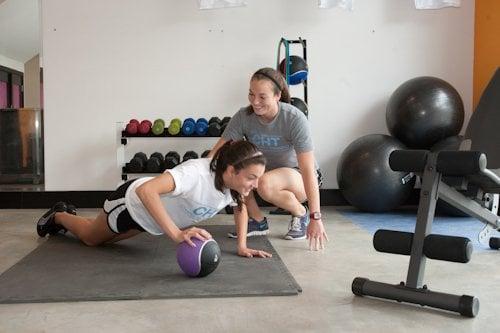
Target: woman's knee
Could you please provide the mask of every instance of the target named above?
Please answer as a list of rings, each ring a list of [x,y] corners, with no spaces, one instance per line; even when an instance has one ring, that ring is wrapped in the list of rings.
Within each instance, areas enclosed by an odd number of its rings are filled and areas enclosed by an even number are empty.
[[[102,244],[102,242],[99,242],[94,239],[84,237],[80,239],[84,244],[90,247],[94,247],[98,246]]]
[[[273,184],[272,177],[265,175],[260,178],[258,183],[257,192],[259,196],[265,199],[271,197],[272,197],[276,190],[276,188]]]
[[[305,192],[303,184],[301,178],[294,175],[287,177],[288,174],[279,174],[273,173],[267,174],[266,172],[259,180],[257,191],[262,198],[267,200],[272,198],[275,195],[284,191],[290,192],[290,195],[294,195],[297,199],[301,198],[305,196]]]
[[[89,229],[79,235],[79,239],[86,245],[92,247],[98,246],[104,243],[109,237],[106,235],[102,234],[97,230],[93,229]]]

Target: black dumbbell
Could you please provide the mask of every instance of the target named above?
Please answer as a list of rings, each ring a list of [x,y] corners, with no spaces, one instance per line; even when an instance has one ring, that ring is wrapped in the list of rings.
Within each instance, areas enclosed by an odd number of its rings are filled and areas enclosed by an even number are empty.
[[[163,171],[164,169],[164,159],[163,154],[162,154],[158,152],[154,152],[150,157],[146,164],[146,171],[149,173],[158,173]]]
[[[203,158],[207,157],[211,150],[206,150],[201,154],[201,158]]]
[[[144,171],[147,161],[147,156],[144,152],[139,152],[134,155],[134,156],[130,161],[128,164],[128,172],[135,173],[139,173]]]
[[[177,152],[173,151],[171,151],[167,153],[165,157],[165,162],[164,162],[166,170],[167,169],[171,169],[178,165],[180,162],[180,156]]]
[[[221,122],[221,134],[222,134],[227,126],[231,119],[231,117],[227,116],[223,118]]]
[[[220,123],[221,121],[219,117],[211,117],[208,123],[209,124],[214,123],[212,122]]]
[[[209,136],[220,136],[221,132],[221,122],[220,118],[216,117],[211,117],[208,124],[208,132]]]
[[[183,156],[183,162],[184,162],[191,159],[196,159],[198,158],[198,154],[196,152],[192,151],[187,151]]]
[[[228,205],[228,206],[225,207],[225,210],[226,214],[234,214],[234,209],[233,207]]]

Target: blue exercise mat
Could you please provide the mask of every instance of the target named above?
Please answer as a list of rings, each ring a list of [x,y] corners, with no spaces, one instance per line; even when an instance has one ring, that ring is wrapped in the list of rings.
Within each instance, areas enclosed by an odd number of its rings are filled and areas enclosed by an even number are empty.
[[[349,219],[355,224],[373,234],[379,229],[384,229],[410,232],[414,232],[416,220],[416,211],[412,210],[408,210],[385,213],[369,213],[348,209],[339,209],[340,213]],[[452,217],[436,216],[433,221],[431,233],[455,236],[467,237],[473,242],[474,250],[476,251],[491,250],[488,246],[483,245],[478,242],[478,233],[483,229],[484,224],[475,218],[467,217]],[[497,233],[496,237],[500,236]]]

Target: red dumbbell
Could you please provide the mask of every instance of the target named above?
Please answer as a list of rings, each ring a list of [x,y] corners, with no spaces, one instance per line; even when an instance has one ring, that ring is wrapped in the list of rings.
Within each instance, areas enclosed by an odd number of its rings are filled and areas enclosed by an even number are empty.
[[[138,130],[140,134],[148,134],[151,130],[152,125],[151,121],[147,120],[143,120],[139,125],[139,126]]]
[[[136,119],[131,119],[127,125],[126,124],[126,129],[125,129],[127,134],[132,134],[130,135],[137,134],[139,125],[139,121]]]

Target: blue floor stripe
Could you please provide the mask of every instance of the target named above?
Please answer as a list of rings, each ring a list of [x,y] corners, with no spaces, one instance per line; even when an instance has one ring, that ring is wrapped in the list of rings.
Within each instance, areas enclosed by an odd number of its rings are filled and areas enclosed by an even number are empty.
[[[349,219],[355,224],[373,234],[379,229],[386,229],[400,231],[414,232],[416,217],[416,211],[401,211],[377,214],[362,212],[350,209],[339,209],[340,213]],[[485,225],[472,217],[452,217],[436,216],[432,225],[432,234],[439,234],[466,237],[472,241],[474,246],[474,250],[480,251],[483,250],[490,250],[488,246],[484,246],[478,242],[478,234]],[[499,237],[498,232],[494,237]]]

